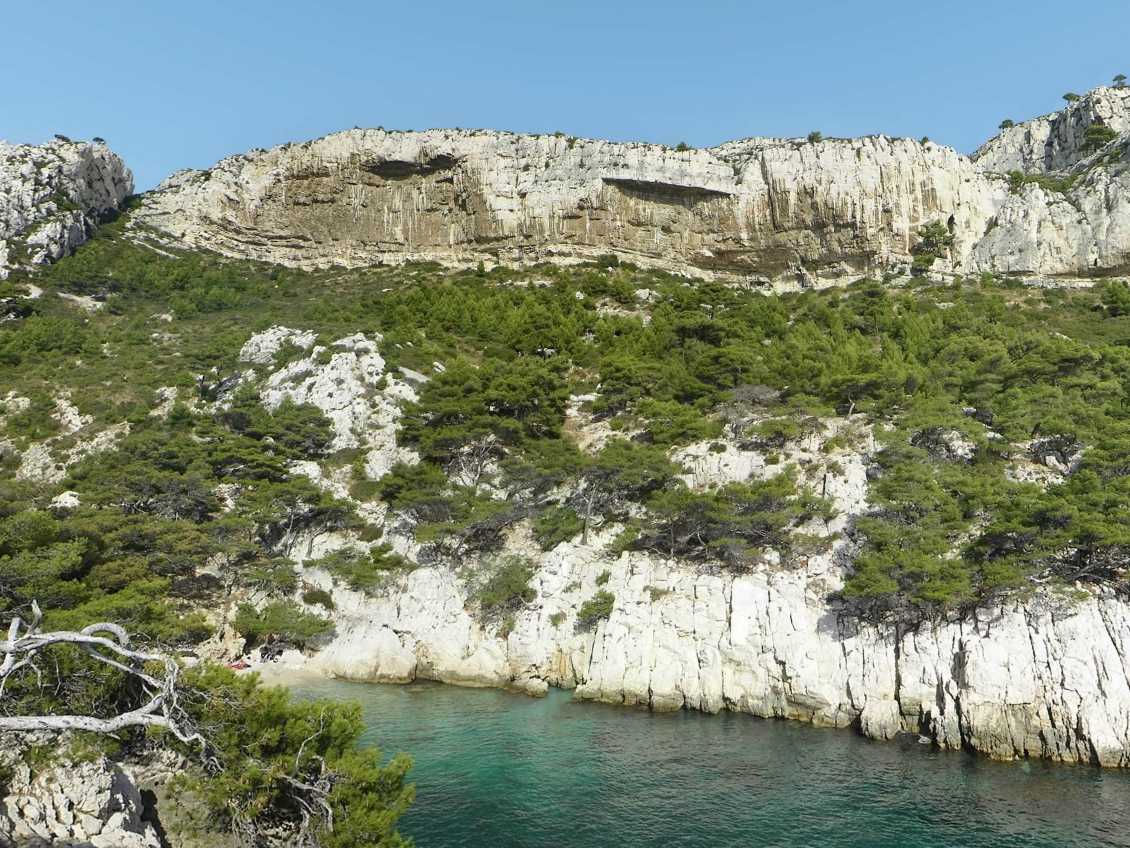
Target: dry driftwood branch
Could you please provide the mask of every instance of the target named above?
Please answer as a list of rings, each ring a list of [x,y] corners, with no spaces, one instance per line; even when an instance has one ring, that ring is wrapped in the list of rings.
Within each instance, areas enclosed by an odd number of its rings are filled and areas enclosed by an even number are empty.
[[[123,671],[139,680],[149,701],[142,706],[109,718],[79,715],[0,716],[0,731],[73,730],[113,733],[128,727],[153,726],[167,728],[180,742],[206,744],[200,733],[192,731],[178,702],[177,684],[180,668],[175,659],[164,654],[136,651],[131,648],[129,634],[119,625],[107,622],[92,624],[80,631],[40,632],[42,613],[37,603],[33,601],[31,622],[16,616],[10,624],[6,641],[0,641],[0,699],[7,683],[16,672],[24,668],[32,668],[39,675],[38,661],[52,646],[64,644],[74,645],[97,661]],[[163,674],[157,675],[145,671],[144,665],[157,663],[163,666]]]

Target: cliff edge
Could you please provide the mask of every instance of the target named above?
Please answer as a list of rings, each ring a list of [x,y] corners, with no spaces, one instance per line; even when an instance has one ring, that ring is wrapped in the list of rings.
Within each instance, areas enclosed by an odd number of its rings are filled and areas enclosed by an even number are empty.
[[[101,217],[120,208],[123,202],[133,191],[132,174],[121,159],[102,143],[72,142],[58,137],[39,146],[15,145],[0,140],[0,279],[6,278],[12,270],[32,268],[52,262],[71,253],[93,233]]]

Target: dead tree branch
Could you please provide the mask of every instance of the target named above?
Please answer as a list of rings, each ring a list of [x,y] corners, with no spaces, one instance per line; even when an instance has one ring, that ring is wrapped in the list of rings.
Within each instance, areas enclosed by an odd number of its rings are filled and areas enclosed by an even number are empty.
[[[174,658],[163,654],[138,651],[131,649],[129,634],[119,625],[107,622],[92,624],[80,631],[41,632],[42,612],[37,603],[32,602],[32,621],[26,622],[18,615],[11,621],[6,641],[0,641],[0,698],[15,673],[25,668],[33,669],[42,684],[38,662],[55,645],[73,645],[97,661],[126,673],[139,681],[148,701],[140,707],[109,718],[80,715],[48,715],[0,716],[0,731],[79,730],[110,734],[131,727],[164,727],[183,743],[205,745],[204,737],[190,729],[187,718],[179,704],[177,686],[180,667]],[[160,664],[164,673],[150,673],[144,669],[147,664]]]

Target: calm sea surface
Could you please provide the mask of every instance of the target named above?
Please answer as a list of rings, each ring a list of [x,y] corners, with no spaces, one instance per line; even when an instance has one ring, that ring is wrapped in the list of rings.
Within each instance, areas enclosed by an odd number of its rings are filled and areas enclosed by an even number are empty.
[[[728,713],[712,716],[691,712],[655,715],[642,710],[571,701],[568,693],[551,690],[545,699],[423,682],[404,686],[319,682],[302,686],[299,694],[362,701],[368,724],[365,740],[389,754],[401,748],[413,756],[417,801],[400,826],[422,848],[541,846],[616,848],[623,846],[836,846],[870,848],[917,846],[1055,846],[1130,846],[1130,773],[1040,762],[995,763],[961,753],[940,751],[908,735],[889,743],[867,741],[853,733]]]

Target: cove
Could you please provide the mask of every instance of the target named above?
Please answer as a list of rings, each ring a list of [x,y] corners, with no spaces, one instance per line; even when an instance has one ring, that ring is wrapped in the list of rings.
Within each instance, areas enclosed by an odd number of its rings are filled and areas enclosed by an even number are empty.
[[[892,742],[873,742],[849,732],[738,714],[664,713],[570,700],[569,693],[553,689],[541,700],[492,689],[470,689],[427,682],[398,685],[306,680],[294,689],[298,696],[360,700],[368,727],[363,742],[378,745],[386,756],[402,749],[413,755],[416,802],[399,827],[422,848],[564,846],[599,848],[610,846],[740,846],[868,848],[1005,848],[1130,846],[1130,773],[1038,761],[1000,762],[920,744],[916,735],[902,735]]]

